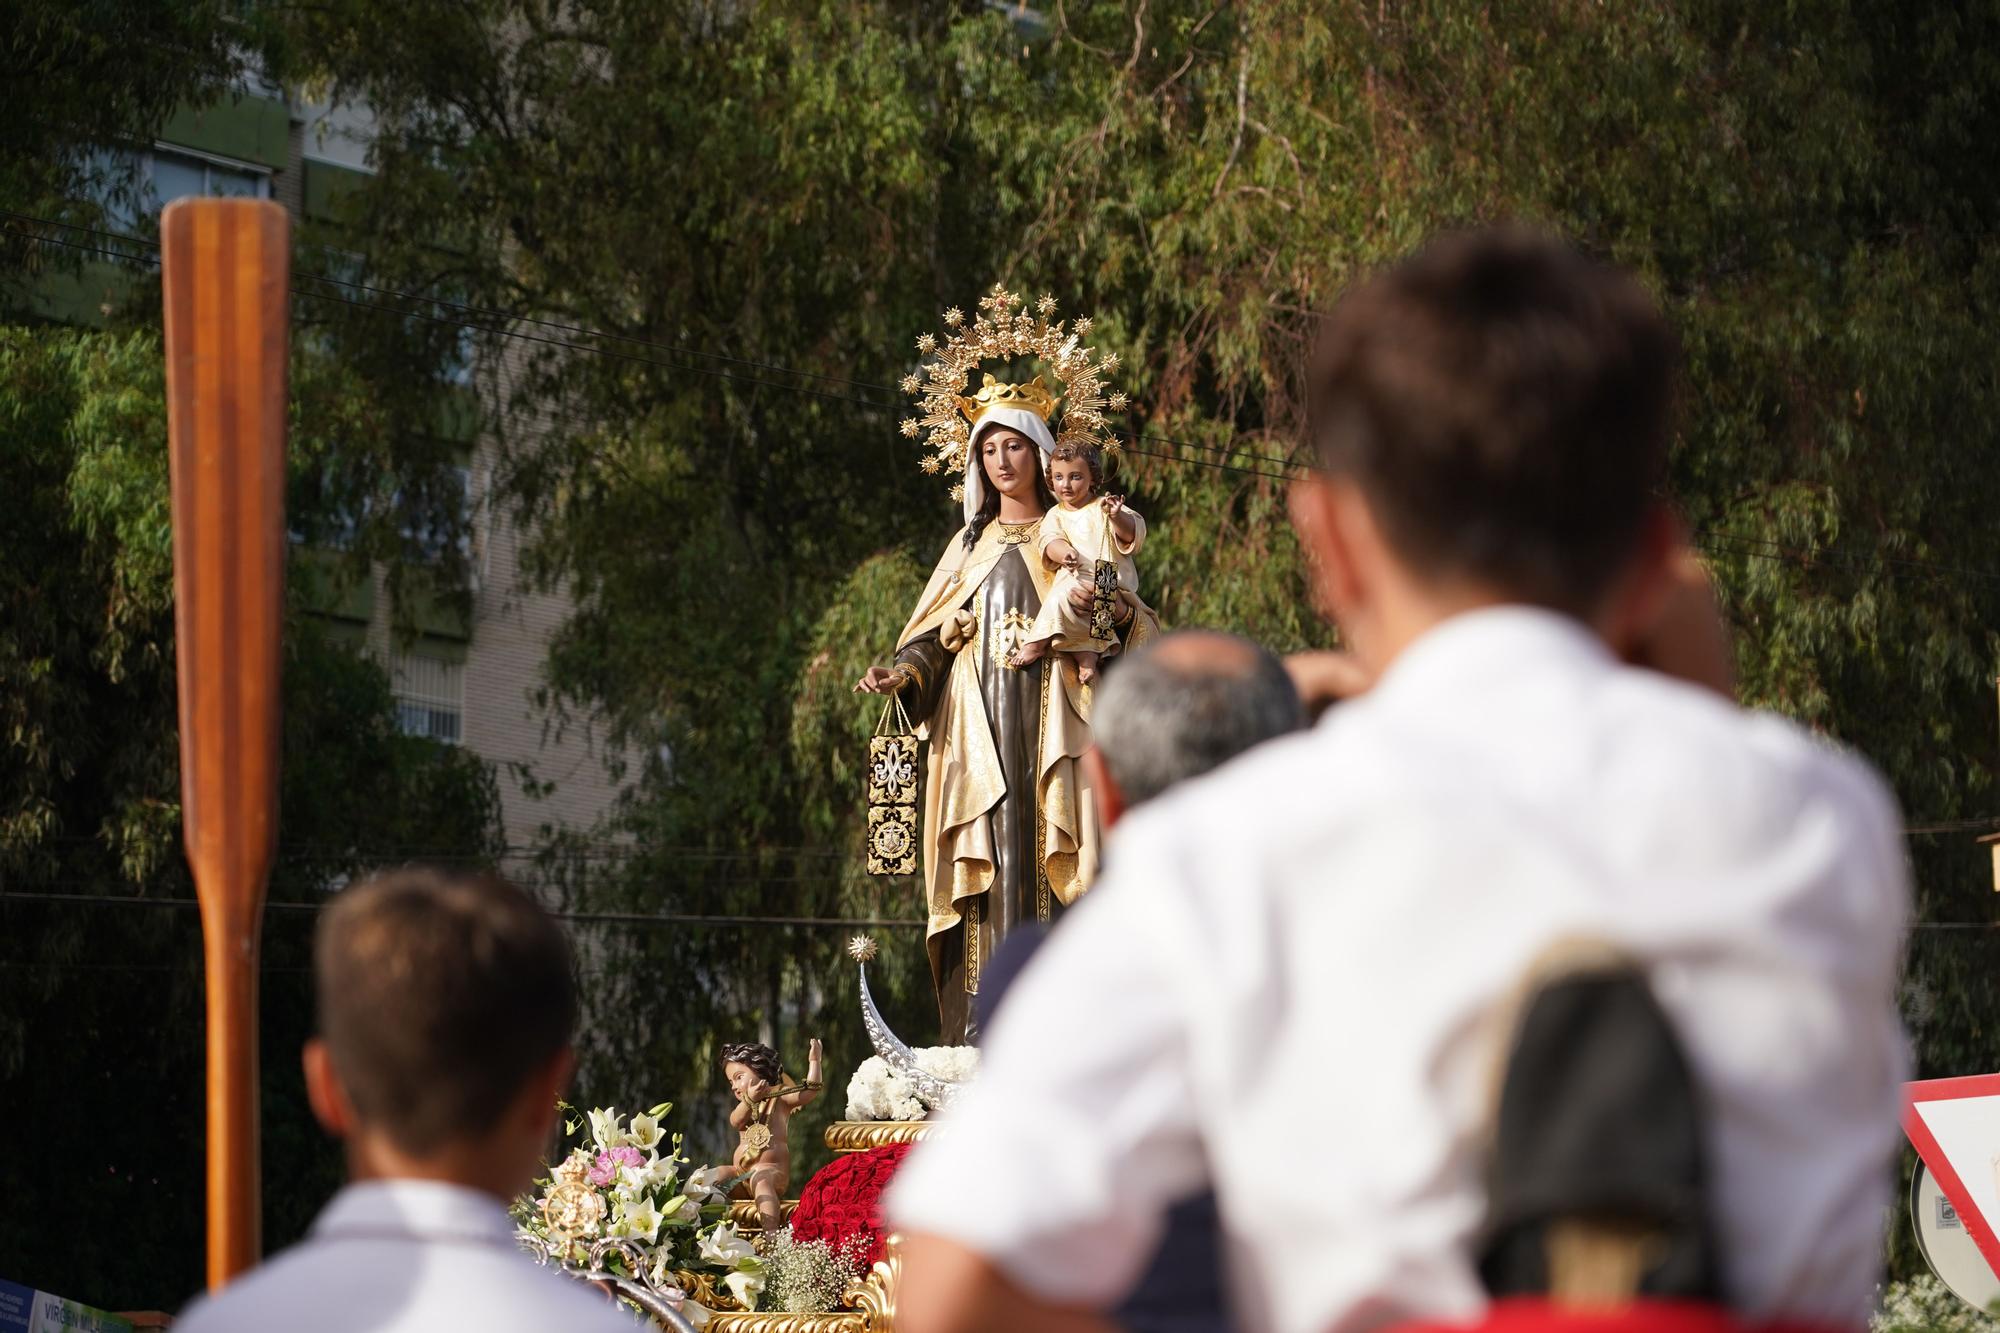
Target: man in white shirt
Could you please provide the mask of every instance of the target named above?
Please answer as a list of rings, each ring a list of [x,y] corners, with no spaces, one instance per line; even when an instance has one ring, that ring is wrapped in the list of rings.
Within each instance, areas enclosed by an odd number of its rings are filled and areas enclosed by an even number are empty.
[[[437,1330],[631,1333],[638,1324],[595,1289],[540,1267],[518,1246],[506,1206],[537,1174],[573,1064],[570,1043],[577,1010],[568,950],[559,928],[524,892],[494,877],[405,868],[343,891],[318,921],[314,962],[320,1031],[302,1053],[309,1099],[325,1129],[344,1140],[351,1182],[325,1207],[305,1240],[193,1306],[175,1325],[181,1333],[433,1333]]]
[[[1505,231],[1449,237],[1347,295],[1329,318],[1311,377],[1321,474],[1294,494],[1294,512],[1324,606],[1375,687],[1305,734],[1275,742],[1129,816],[1109,850],[1106,876],[1030,965],[988,1037],[981,1079],[899,1176],[887,1206],[907,1238],[899,1330],[1099,1329],[1151,1250],[1164,1210],[1205,1185],[1217,1190],[1241,1327],[1302,1333],[1476,1318],[1486,1305],[1471,1253],[1485,1211],[1481,1175],[1513,996],[1535,961],[1569,940],[1606,942],[1640,961],[1685,1047],[1708,1117],[1709,1191],[1728,1304],[1743,1315],[1859,1329],[1877,1277],[1905,1051],[1892,1003],[1909,890],[1892,799],[1866,766],[1779,719],[1742,712],[1719,693],[1628,664],[1686,651],[1654,640],[1682,556],[1674,522],[1657,499],[1669,431],[1672,337],[1639,285],[1549,240]]]

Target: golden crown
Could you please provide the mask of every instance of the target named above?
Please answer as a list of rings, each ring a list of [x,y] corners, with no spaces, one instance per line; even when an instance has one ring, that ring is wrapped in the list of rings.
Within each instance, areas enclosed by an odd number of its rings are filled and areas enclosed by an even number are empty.
[[[1011,384],[1002,382],[987,373],[980,390],[972,396],[959,398],[959,407],[969,424],[976,425],[983,412],[996,407],[1020,407],[1032,412],[1046,423],[1054,414],[1060,399],[1047,388],[1043,377],[1039,375],[1029,384]]]
[[[1102,356],[1083,344],[1093,325],[1086,317],[1070,323],[1052,318],[1058,304],[1045,294],[1032,307],[997,283],[969,323],[957,306],[944,312],[945,338],[928,333],[917,338],[916,349],[927,361],[901,382],[901,389],[917,398],[921,414],[901,422],[903,436],[922,439],[927,451],[920,464],[926,473],[962,473],[967,466],[973,417],[998,405],[1026,407],[1056,428],[1057,442],[1093,446],[1115,455],[1120,445],[1106,430],[1105,411],[1123,411],[1127,395],[1110,390],[1105,378],[1120,365],[1115,353]],[[970,375],[983,361],[1024,357],[1040,359],[1061,391],[1052,390],[1041,374],[1027,384],[1004,383],[988,373],[976,394],[965,395]],[[963,484],[953,487],[953,499],[963,499]],[[1061,403],[1061,424],[1050,420]]]

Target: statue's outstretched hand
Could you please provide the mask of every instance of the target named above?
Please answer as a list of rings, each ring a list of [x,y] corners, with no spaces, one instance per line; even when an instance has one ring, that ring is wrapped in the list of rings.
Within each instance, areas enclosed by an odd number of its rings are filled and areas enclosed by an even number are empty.
[[[854,687],[854,692],[877,694],[894,693],[900,686],[902,678],[891,669],[879,666],[872,666],[864,674]]]

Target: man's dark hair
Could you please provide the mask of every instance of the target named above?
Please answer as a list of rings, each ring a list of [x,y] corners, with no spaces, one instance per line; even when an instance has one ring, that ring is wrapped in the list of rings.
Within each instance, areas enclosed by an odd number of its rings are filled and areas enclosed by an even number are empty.
[[[745,1042],[725,1044],[721,1049],[719,1063],[726,1068],[727,1064],[736,1063],[744,1065],[767,1084],[777,1085],[781,1076],[780,1059],[774,1048],[761,1043]]]
[[[1217,767],[1262,742],[1303,727],[1306,718],[1295,686],[1279,660],[1263,647],[1226,633],[1185,629],[1163,636],[1110,668],[1093,707],[1093,739],[1128,807],[1150,800],[1172,786]]]
[[[1662,477],[1669,436],[1676,342],[1654,302],[1632,276],[1587,258],[1557,239],[1516,228],[1451,234],[1348,292],[1334,307],[1322,331],[1310,376],[1312,435],[1323,466],[1358,483],[1397,555],[1425,578],[1472,578],[1527,601],[1576,614],[1589,613],[1631,556]]]
[[[493,875],[416,867],[386,871],[339,894],[319,920],[314,949],[319,1031],[357,1116],[410,1154],[427,1155],[452,1140],[474,1137],[493,1129],[528,1080],[571,1042],[577,1007],[568,943],[554,921],[524,891]]]
[[[1081,460],[1089,473],[1093,490],[1102,490],[1106,481],[1106,466],[1104,456],[1100,448],[1070,441],[1058,443],[1050,454],[1049,464],[1059,461]]]

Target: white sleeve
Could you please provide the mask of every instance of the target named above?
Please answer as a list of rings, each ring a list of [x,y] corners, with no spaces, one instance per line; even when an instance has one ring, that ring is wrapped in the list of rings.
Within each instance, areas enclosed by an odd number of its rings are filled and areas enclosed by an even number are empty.
[[[1133,535],[1129,543],[1119,539],[1115,530],[1111,532],[1112,544],[1118,552],[1127,556],[1135,555],[1145,543],[1147,532],[1146,524],[1142,515],[1128,507],[1123,511],[1133,520],[1134,528]]]
[[[1155,856],[1141,869],[1123,857],[1131,848],[1120,844],[1120,862],[1062,921],[1008,994],[985,1045],[978,1080],[895,1178],[887,1208],[895,1228],[952,1239],[988,1259],[1026,1290],[1053,1302],[1105,1309],[1129,1292],[1157,1244],[1166,1207],[1198,1189],[1206,1174],[1191,1109],[1185,1004],[1172,978],[1182,966],[1163,921],[1175,897]]]
[[[1066,534],[1057,516],[1059,510],[1052,508],[1044,514],[1040,527],[1037,530],[1033,544],[1035,555],[1048,562],[1047,548],[1054,541],[1060,539],[1067,540]]]

